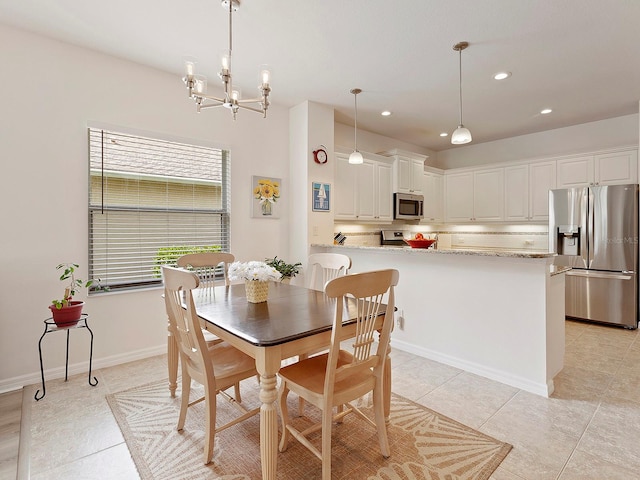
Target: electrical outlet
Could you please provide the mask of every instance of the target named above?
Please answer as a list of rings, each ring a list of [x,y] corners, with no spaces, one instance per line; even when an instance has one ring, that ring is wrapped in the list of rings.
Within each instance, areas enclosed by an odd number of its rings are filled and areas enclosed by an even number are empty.
[[[399,330],[404,330],[404,314],[402,309],[399,309],[396,318],[396,326],[397,326]]]
[[[319,234],[319,227],[317,226],[313,226],[312,229],[312,235],[314,236],[318,236]]]

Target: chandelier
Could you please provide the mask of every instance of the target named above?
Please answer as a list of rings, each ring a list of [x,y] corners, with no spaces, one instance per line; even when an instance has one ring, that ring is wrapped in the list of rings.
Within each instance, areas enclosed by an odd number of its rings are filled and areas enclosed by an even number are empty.
[[[240,6],[239,0],[221,0],[222,8],[228,8],[229,16],[229,48],[222,54],[221,63],[221,69],[218,75],[222,81],[224,88],[224,97],[218,97],[207,94],[207,78],[202,75],[195,75],[196,60],[190,57],[184,60],[186,74],[183,80],[188,88],[188,96],[196,102],[196,109],[198,113],[204,108],[223,107],[230,109],[235,121],[237,112],[241,108],[264,114],[265,119],[269,104],[268,97],[271,90],[269,83],[270,72],[266,66],[262,66],[260,72],[260,84],[258,88],[261,93],[260,97],[245,99],[240,99],[240,91],[233,86],[231,70],[232,38],[232,15]],[[259,104],[252,106],[249,104]]]

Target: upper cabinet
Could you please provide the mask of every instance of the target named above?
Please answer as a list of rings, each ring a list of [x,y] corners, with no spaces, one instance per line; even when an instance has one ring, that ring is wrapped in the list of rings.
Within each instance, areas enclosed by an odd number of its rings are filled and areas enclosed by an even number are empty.
[[[417,154],[396,149],[388,151],[380,152],[378,154],[393,158],[393,192],[398,193],[423,194],[423,185],[424,163],[428,156]]]
[[[392,165],[387,162],[378,161],[368,158],[373,155],[364,153],[364,163],[360,165],[348,164],[348,154],[336,153],[336,165],[335,192],[334,196],[335,206],[334,218],[338,220],[355,220],[360,221],[388,223],[393,221]]]
[[[504,168],[492,168],[448,174],[445,175],[445,217],[447,222],[492,221],[500,221],[504,219]]]
[[[505,191],[504,208],[506,221],[548,221],[548,190],[555,188],[556,180],[556,161],[550,161],[514,166],[505,168]]]
[[[442,222],[444,219],[444,197],[443,193],[444,189],[444,183],[443,174],[435,171],[425,171],[423,178],[423,188],[424,202],[423,206],[424,214],[423,223],[428,222]]]
[[[561,159],[557,159],[557,188],[564,188],[594,185],[608,185],[634,183],[638,182],[637,150],[633,149],[616,152]]]

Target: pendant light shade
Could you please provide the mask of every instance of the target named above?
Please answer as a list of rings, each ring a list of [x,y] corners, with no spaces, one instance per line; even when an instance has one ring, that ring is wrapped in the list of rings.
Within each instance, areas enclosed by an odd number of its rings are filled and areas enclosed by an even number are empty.
[[[462,50],[466,49],[469,45],[468,42],[460,42],[453,46],[454,50],[459,52],[459,101],[460,121],[457,129],[453,133],[451,137],[451,143],[456,145],[468,143],[472,141],[472,136],[470,131],[463,124],[463,117],[462,113],[463,109],[462,96],[462,65],[461,56]]]
[[[358,151],[357,146],[357,95],[363,91],[358,88],[356,88],[349,91],[354,95],[355,118],[354,127],[354,151],[350,154],[348,162],[351,164],[363,164],[363,158],[362,154]]]

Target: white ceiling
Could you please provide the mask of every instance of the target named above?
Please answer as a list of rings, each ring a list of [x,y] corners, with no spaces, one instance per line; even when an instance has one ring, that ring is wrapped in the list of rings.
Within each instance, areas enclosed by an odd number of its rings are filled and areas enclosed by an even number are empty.
[[[308,100],[334,107],[336,121],[353,126],[353,96],[348,91],[358,86],[364,92],[358,96],[358,128],[438,151],[452,147],[448,138],[439,138],[439,132],[452,132],[458,124],[458,53],[451,48],[458,41],[469,41],[470,47],[462,53],[464,121],[477,143],[639,112],[640,89],[640,0],[346,0],[242,0],[240,10],[233,18],[233,76],[245,96],[254,95],[260,64],[269,64],[273,72],[271,102],[288,108]],[[219,0],[0,0],[0,22],[144,64],[182,76],[182,57],[189,55],[200,59],[200,71],[209,77],[209,85],[217,86],[218,54],[227,48],[228,17]],[[492,79],[494,73],[503,70],[513,72],[512,78],[499,82]],[[394,115],[384,118],[378,113],[388,108]],[[554,109],[550,115],[539,115],[545,106]],[[229,115],[228,111],[214,110],[207,115]],[[178,79],[175,88],[184,88]]]

